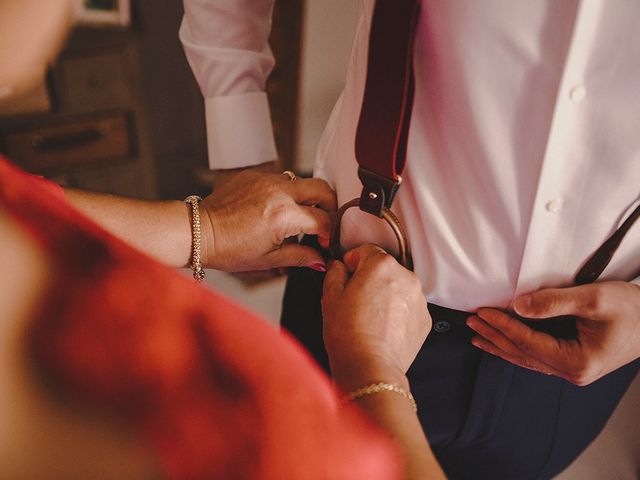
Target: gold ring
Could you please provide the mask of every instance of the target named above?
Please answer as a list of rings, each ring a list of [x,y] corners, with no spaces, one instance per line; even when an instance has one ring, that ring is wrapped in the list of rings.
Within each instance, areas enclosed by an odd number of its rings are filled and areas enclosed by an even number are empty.
[[[294,172],[289,170],[286,170],[282,172],[282,174],[287,176],[291,182],[297,181],[296,180],[297,178]]]

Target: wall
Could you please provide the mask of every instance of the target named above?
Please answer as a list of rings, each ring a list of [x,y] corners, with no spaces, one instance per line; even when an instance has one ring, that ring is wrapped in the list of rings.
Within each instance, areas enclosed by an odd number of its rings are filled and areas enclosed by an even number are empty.
[[[353,0],[306,0],[305,5],[301,67],[301,81],[297,157],[299,171],[312,171],[318,141],[332,108],[342,89],[355,28],[357,2]]]

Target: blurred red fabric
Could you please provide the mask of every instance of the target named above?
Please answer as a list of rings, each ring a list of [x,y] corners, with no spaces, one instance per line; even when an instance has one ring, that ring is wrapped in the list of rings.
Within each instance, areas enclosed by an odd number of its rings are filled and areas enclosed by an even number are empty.
[[[30,351],[41,372],[71,398],[121,415],[134,424],[155,450],[169,479],[387,479],[400,477],[400,463],[389,439],[353,407],[343,408],[329,380],[295,342],[257,316],[219,294],[196,285],[192,280],[136,251],[77,212],[67,202],[61,188],[45,179],[24,173],[0,157],[0,201],[3,208],[36,239],[52,263],[49,286],[29,330]]]

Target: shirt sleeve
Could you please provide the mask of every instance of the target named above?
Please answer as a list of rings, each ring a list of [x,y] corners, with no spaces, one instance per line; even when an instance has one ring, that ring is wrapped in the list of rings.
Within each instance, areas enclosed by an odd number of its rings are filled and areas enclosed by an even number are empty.
[[[277,156],[265,86],[266,80],[274,65],[275,61],[268,44],[273,6],[273,0],[184,0],[184,15],[179,33],[187,58],[204,97],[209,161],[211,168],[224,169],[247,167],[275,160]]]

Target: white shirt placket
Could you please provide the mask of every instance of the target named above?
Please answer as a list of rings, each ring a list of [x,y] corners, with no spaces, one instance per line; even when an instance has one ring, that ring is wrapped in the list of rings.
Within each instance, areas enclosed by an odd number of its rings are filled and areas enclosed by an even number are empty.
[[[583,0],[578,6],[572,35],[567,52],[565,67],[560,83],[534,202],[514,296],[547,286],[570,283],[577,265],[571,251],[571,232],[579,217],[582,181],[589,170],[584,165],[586,153],[583,146],[584,131],[581,127],[581,120],[589,101],[589,85],[585,73],[592,42],[596,41],[598,24],[605,1],[599,0]]]

